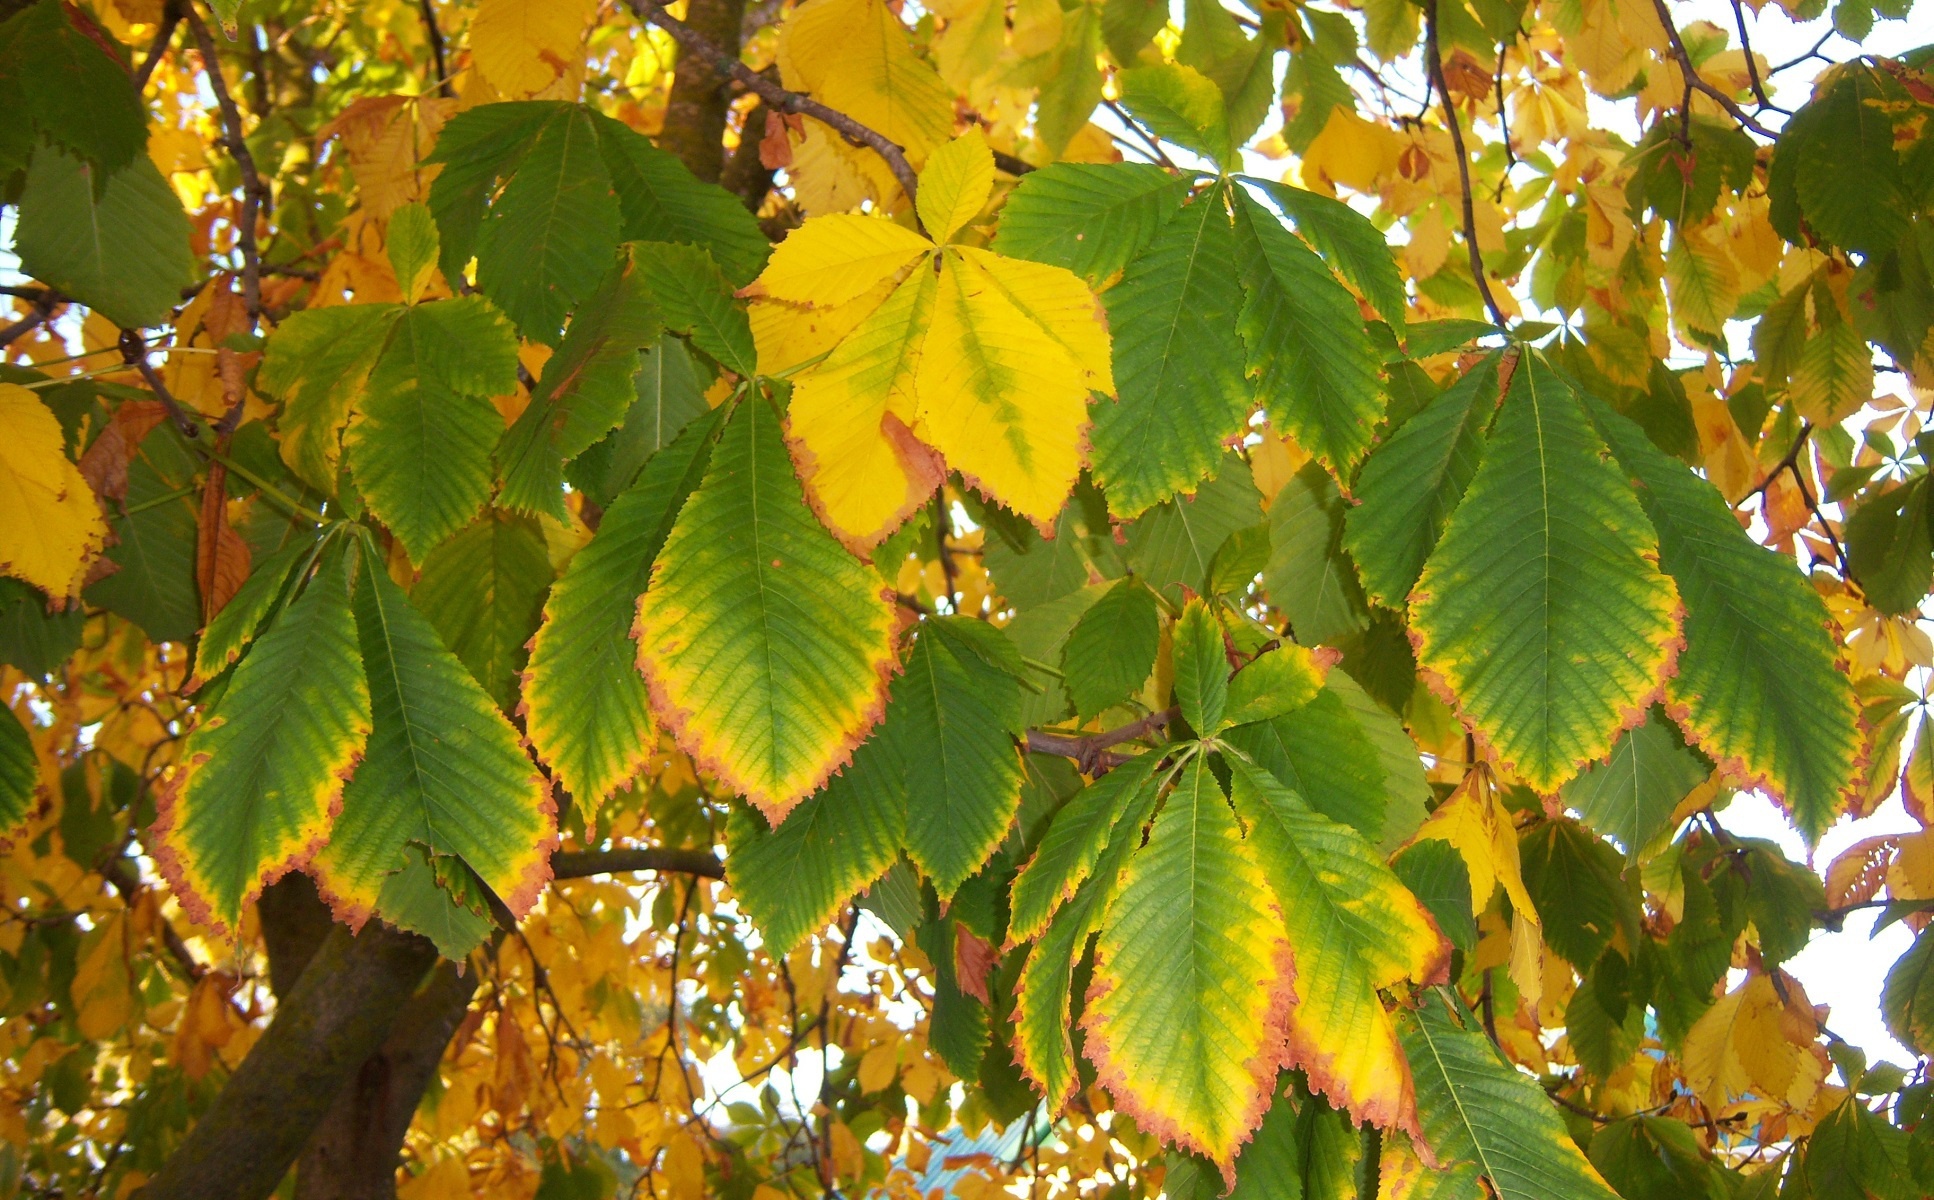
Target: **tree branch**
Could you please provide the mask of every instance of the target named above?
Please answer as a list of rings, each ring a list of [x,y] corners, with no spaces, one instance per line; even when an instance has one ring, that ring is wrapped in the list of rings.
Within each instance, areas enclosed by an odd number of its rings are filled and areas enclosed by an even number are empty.
[[[252,330],[259,321],[261,310],[260,279],[262,270],[256,231],[257,220],[261,211],[272,203],[270,192],[259,174],[251,152],[246,144],[241,114],[233,99],[221,70],[214,41],[207,27],[194,8],[194,0],[182,0],[182,12],[194,37],[220,113],[224,134],[223,139],[241,174],[243,198],[241,213],[237,225],[237,245],[243,257],[242,281],[245,304]]]
[[[683,874],[713,879],[724,879],[723,863],[708,851],[639,847],[597,851],[557,851],[551,861],[554,880],[582,878],[602,874],[646,871]]]
[[[65,300],[57,291],[43,288],[32,301],[31,311],[24,317],[0,330],[0,348],[6,347],[48,321]]]
[[[133,74],[133,83],[137,96],[142,92],[168,47],[181,20],[180,10],[174,2],[165,4],[161,24],[145,58]]]
[[[1169,708],[1108,731],[1082,736],[1073,736],[1041,730],[1030,730],[1027,734],[1027,749],[1033,752],[1051,754],[1072,759],[1085,774],[1094,774],[1104,768],[1112,768],[1130,760],[1134,756],[1111,752],[1112,747],[1142,737],[1167,724],[1180,713],[1176,708]]]
[[[1436,0],[1425,0],[1425,54],[1428,79],[1439,99],[1452,141],[1460,179],[1463,228],[1471,268],[1477,288],[1496,325],[1502,329],[1508,323],[1490,287],[1477,241],[1474,203],[1468,158],[1460,124],[1445,76],[1439,46]]]
[[[419,7],[421,19],[432,54],[435,72],[437,94],[444,98],[451,98],[453,94],[448,76],[446,61],[445,41],[436,16],[432,0],[420,0]]]
[[[834,129],[851,144],[871,148],[883,158],[910,201],[917,195],[917,178],[901,146],[871,128],[804,95],[789,90],[759,75],[736,57],[728,55],[693,28],[666,13],[654,0],[625,0],[639,18],[663,28],[688,51],[708,60],[719,73],[736,81],[780,112],[810,116]]]
[[[1654,9],[1668,37],[1673,56],[1684,76],[1688,88],[1701,92],[1714,100],[1743,127],[1769,139],[1777,136],[1740,107],[1732,98],[1700,76],[1691,61],[1689,54],[1673,21],[1665,0],[1653,0]]]

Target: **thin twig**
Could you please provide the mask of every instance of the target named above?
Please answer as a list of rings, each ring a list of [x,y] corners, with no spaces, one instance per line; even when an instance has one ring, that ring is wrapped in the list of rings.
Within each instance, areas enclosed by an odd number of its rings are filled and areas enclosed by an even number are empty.
[[[178,399],[174,397],[148,360],[147,348],[139,333],[132,329],[122,329],[118,344],[124,363],[138,371],[151,391],[161,403],[182,436],[192,442],[199,440],[201,432],[199,425],[189,417]]]
[[[163,19],[145,57],[133,74],[133,83],[137,96],[142,92],[168,47],[181,19],[180,11],[174,3],[164,5]]]
[[[1510,171],[1518,162],[1512,143],[1506,107],[1506,101],[1503,87],[1506,55],[1510,43],[1504,43],[1499,46],[1495,83],[1495,91],[1500,131],[1507,156],[1507,164],[1499,180],[1493,202],[1502,202]]]
[[[216,46],[207,27],[193,7],[195,0],[182,0],[182,11],[197,44],[212,91],[216,98],[224,132],[223,139],[241,174],[243,201],[237,232],[237,244],[243,258],[243,294],[252,332],[259,320],[261,312],[260,280],[261,264],[256,228],[259,213],[272,204],[272,196],[258,172],[253,156],[246,143],[241,113],[230,92],[218,60]]]
[[[1654,9],[1668,37],[1674,58],[1684,75],[1688,87],[1697,90],[1713,99],[1742,127],[1769,139],[1777,136],[1745,111],[1729,96],[1698,74],[1667,6],[1665,0],[1653,0]]]
[[[432,0],[420,0],[419,11],[432,54],[438,95],[447,99],[453,96],[446,66],[445,42],[434,9]]]
[[[1761,108],[1785,112],[1773,105],[1764,89],[1752,47],[1741,0],[1730,0],[1734,14],[1752,90]]]
[[[1740,504],[1763,495],[1778,477],[1781,472],[1795,465],[1814,428],[1810,422],[1802,420],[1800,431],[1793,444],[1786,453],[1767,473],[1762,482],[1740,499]]]
[[[51,319],[54,313],[66,299],[53,289],[42,289],[32,302],[32,309],[26,316],[0,330],[0,348],[4,348]]]
[[[708,60],[718,73],[727,76],[764,99],[768,105],[784,113],[810,116],[834,129],[851,144],[873,149],[887,164],[910,202],[916,197],[917,178],[901,146],[879,132],[807,96],[789,90],[755,72],[735,56],[727,54],[699,32],[669,14],[653,0],[625,0],[638,17],[665,30],[687,50]]]
[[[1144,143],[1146,148],[1155,158],[1158,164],[1171,171],[1180,171],[1179,167],[1168,157],[1157,139],[1138,124],[1116,100],[1104,99],[1103,104],[1114,114],[1124,127],[1132,132]]]
[[[1428,78],[1441,101],[1441,106],[1451,137],[1460,177],[1463,227],[1471,267],[1477,288],[1496,325],[1501,328],[1508,324],[1489,284],[1478,245],[1473,194],[1468,158],[1460,124],[1445,76],[1439,47],[1436,0],[1427,0],[1424,6],[1425,24],[1425,50]]]
[[[944,579],[948,606],[951,611],[958,612],[956,596],[957,592],[957,571],[948,541],[952,525],[944,487],[935,492],[935,531],[939,561]]]
[[[1823,58],[1821,51],[1826,43],[1838,31],[1829,28],[1811,48],[1808,52],[1787,62],[1771,68],[1767,74],[1776,75],[1816,58]]]

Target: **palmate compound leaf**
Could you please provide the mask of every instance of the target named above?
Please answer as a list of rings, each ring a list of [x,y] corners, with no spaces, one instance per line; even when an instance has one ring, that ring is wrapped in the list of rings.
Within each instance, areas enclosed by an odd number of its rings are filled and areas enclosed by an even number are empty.
[[[879,218],[837,215],[812,219],[788,236],[752,289],[763,370],[770,373],[803,363],[788,412],[788,436],[814,511],[849,548],[863,553],[885,537],[936,488],[947,467],[1047,532],[1077,479],[1090,390],[1112,391],[1107,333],[1090,290],[1072,272],[965,246],[940,246]],[[935,151],[932,165],[954,189],[954,209],[979,211],[992,174],[973,165],[990,155],[984,143],[968,136]]]
[[[1376,849],[1351,828],[1322,816],[1270,774],[1237,758],[1230,761],[1233,800],[1282,912],[1294,961],[1296,999],[1288,1011],[1290,1062],[1306,1071],[1310,1084],[1357,1120],[1418,1133],[1413,1085],[1397,1033],[1377,991],[1405,981],[1442,983],[1448,971],[1450,948],[1424,908],[1383,863]]]
[[[0,573],[19,577],[61,600],[79,591],[87,561],[101,551],[107,531],[99,506],[87,481],[65,452],[65,439],[58,419],[34,392],[17,384],[0,383],[0,424],[8,433],[0,442],[0,505],[8,515],[0,524]]]
[[[1088,790],[1100,787],[1116,774],[1130,772],[1108,795],[1111,820],[1097,849],[1090,874],[1054,912],[1027,956],[1020,979],[1014,1045],[1016,1062],[1046,1100],[1051,1111],[1058,1111],[1072,1096],[1077,1087],[1078,1069],[1069,1021],[1074,973],[1102,917],[1121,888],[1125,862],[1139,849],[1145,827],[1165,781],[1154,774],[1159,762],[1152,754],[1117,768]]]
[[[1371,342],[1355,301],[1319,256],[1243,188],[1233,188],[1238,258],[1245,298],[1237,325],[1247,351],[1247,374],[1256,381],[1257,396],[1277,428],[1289,434],[1343,479],[1368,449],[1384,406],[1380,355]]]
[[[1164,225],[1147,250],[1129,264],[1121,281],[1103,294],[1114,344],[1113,369],[1121,399],[1095,405],[1092,469],[1115,517],[1129,518],[1178,493],[1191,491],[1220,464],[1225,440],[1241,431],[1252,399],[1243,374],[1244,357],[1235,325],[1244,300],[1238,277],[1237,244],[1224,190],[1216,187],[1196,197]]]
[[[1417,1009],[1398,1019],[1402,1042],[1416,1081],[1419,1117],[1425,1141],[1444,1167],[1470,1161],[1489,1180],[1498,1200],[1614,1200],[1615,1195],[1581,1153],[1552,1104],[1532,1078],[1499,1061],[1483,1034],[1463,1027],[1439,993],[1426,994]]]
[[[1012,654],[1016,671],[1022,668],[1009,643],[995,628],[970,617],[939,617],[922,623],[900,676],[894,680],[882,736],[893,740],[907,783],[906,849],[945,903],[985,863],[1012,824],[1020,802],[1022,765],[1014,739],[1023,732],[1019,679],[994,668],[976,650],[984,642],[990,654]]]
[[[908,803],[904,765],[891,737],[874,737],[855,751],[852,762],[791,811],[777,828],[769,827],[765,819],[744,808],[735,809],[729,829],[730,852],[725,872],[736,898],[761,931],[772,954],[784,956],[833,919],[843,903],[889,870],[897,859],[905,835]]]
[[[1847,675],[1838,668],[1824,604],[1803,575],[1779,554],[1753,543],[1713,486],[1655,448],[1635,425],[1593,401],[1590,410],[1623,470],[1638,483],[1638,497],[1658,534],[1660,567],[1676,581],[1685,609],[1685,647],[1666,689],[1666,707],[1691,742],[1715,761],[1735,786],[1762,787],[1784,804],[1805,836],[1816,839],[1834,819],[1860,749],[1857,703]]]
[[[508,323],[482,297],[470,296],[409,307],[399,316],[354,410],[344,442],[355,482],[372,511],[396,535],[414,562],[422,562],[439,543],[471,521],[489,498],[492,480],[491,451],[502,432],[504,422],[489,397],[513,392],[517,385],[516,339]]]
[[[387,877],[405,868],[407,846],[422,846],[436,856],[456,856],[521,919],[549,879],[549,856],[557,841],[554,804],[549,785],[494,702],[392,580],[372,539],[365,538],[354,598],[356,623],[369,690],[372,725],[365,754],[346,790],[327,845],[309,867],[337,915],[356,927],[380,910],[379,899]]]
[[[1057,811],[1034,854],[1022,868],[1012,886],[1008,938],[1009,947],[1037,938],[1063,904],[1067,903],[1087,879],[1127,814],[1146,811],[1155,798],[1154,770],[1160,758],[1147,753],[1109,771],[1084,788]]]
[[[607,509],[596,535],[574,558],[552,588],[523,679],[522,708],[528,734],[539,756],[587,814],[637,774],[654,748],[648,691],[635,666],[637,650],[629,637],[639,598],[650,581],[652,567],[687,499],[704,476],[723,410],[710,410],[646,463],[635,482]]]
[[[1067,268],[1097,287],[1135,258],[1178,210],[1187,192],[1187,181],[1148,163],[1055,163],[1024,175],[1001,209],[1000,224],[992,247],[997,253]]]
[[[1131,858],[1100,929],[1094,976],[1082,1024],[1099,1080],[1142,1130],[1214,1159],[1232,1184],[1235,1154],[1263,1116],[1284,1051],[1284,1024],[1295,997],[1294,970],[1280,915],[1255,849],[1244,840],[1228,800],[1200,755],[1188,764],[1148,838],[1148,844]]]
[[[829,538],[806,507],[769,402],[755,394],[740,403],[713,450],[702,484],[682,510],[656,562],[633,629],[654,713],[687,752],[725,787],[743,794],[775,824],[844,762],[880,717],[894,665],[892,605],[881,593],[878,577]]]
[[[189,736],[180,759],[163,778],[148,839],[157,864],[194,920],[235,931],[245,905],[270,880],[305,861],[322,846],[371,728],[371,705],[350,601],[347,558],[339,544],[327,550],[307,586],[237,666],[226,691]]]
[[[1410,596],[1417,655],[1424,676],[1452,699],[1467,727],[1496,751],[1508,770],[1538,790],[1552,791],[1588,762],[1608,755],[1617,732],[1642,720],[1646,708],[1661,692],[1679,642],[1679,596],[1671,580],[1657,569],[1658,542],[1628,482],[1604,455],[1603,446],[1570,386],[1539,358],[1528,353],[1518,362],[1484,459]]]

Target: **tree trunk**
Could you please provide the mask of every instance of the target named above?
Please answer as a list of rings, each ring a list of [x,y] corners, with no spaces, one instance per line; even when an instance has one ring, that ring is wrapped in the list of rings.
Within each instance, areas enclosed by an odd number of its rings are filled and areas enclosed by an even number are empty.
[[[723,76],[698,57],[680,51],[659,141],[660,146],[674,153],[704,182],[718,182],[724,160],[723,139],[730,99]],[[727,54],[736,57],[739,52],[745,0],[690,0],[686,23]],[[760,134],[752,133],[755,143]]]

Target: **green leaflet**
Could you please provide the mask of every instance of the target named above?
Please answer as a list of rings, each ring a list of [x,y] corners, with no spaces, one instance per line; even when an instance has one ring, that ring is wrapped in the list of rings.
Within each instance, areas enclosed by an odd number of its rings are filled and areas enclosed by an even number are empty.
[[[1423,908],[1358,832],[1325,818],[1268,773],[1236,759],[1230,762],[1234,803],[1277,900],[1295,964],[1295,1001],[1288,1013],[1290,1059],[1307,1073],[1311,1085],[1356,1119],[1385,1128],[1417,1129],[1411,1074],[1378,991],[1403,981],[1438,982],[1447,974],[1450,949]]]
[[[196,573],[197,510],[195,500],[183,490],[192,487],[198,463],[174,426],[163,422],[142,439],[136,459],[129,467],[127,492],[111,525],[115,542],[105,553],[120,569],[84,589],[87,601],[129,619],[156,641],[189,641],[203,622]]]
[[[270,878],[311,856],[326,838],[348,777],[371,730],[371,704],[350,603],[345,555],[332,548],[303,591],[238,666],[220,701],[204,715],[161,784],[148,837],[155,859],[193,919],[228,930],[237,930],[243,907]]]
[[[587,110],[561,106],[540,129],[480,223],[476,237],[477,285],[527,336],[555,346],[568,312],[592,293],[608,268],[620,233],[620,209],[602,161],[597,133]]]
[[[1057,518],[1054,538],[1043,538],[1029,522],[1012,521],[1007,528],[991,524],[985,540],[985,562],[1003,598],[1022,613],[1079,591],[1094,579],[1114,579],[1124,574],[1121,553],[1112,538],[1104,499],[1085,479],[1077,484],[1070,501]]]
[[[1298,233],[1321,254],[1326,262],[1370,302],[1380,316],[1401,334],[1405,323],[1405,287],[1386,238],[1369,219],[1333,197],[1271,181],[1241,177],[1242,183],[1259,188],[1294,224]]]
[[[426,162],[442,165],[432,184],[429,204],[439,229],[440,268],[453,287],[464,278],[465,267],[475,255],[479,230],[499,179],[513,173],[529,149],[531,140],[563,106],[543,100],[480,105],[457,115],[444,125]]]
[[[1012,884],[1008,939],[1009,946],[1036,939],[1056,913],[1085,882],[1117,830],[1130,822],[1138,828],[1144,823],[1157,795],[1153,780],[1159,756],[1151,752],[1115,768],[1084,788],[1055,814],[1033,856],[1024,865]]]
[[[1778,138],[1768,175],[1771,224],[1790,242],[1804,244],[1802,225],[1829,243],[1870,256],[1883,255],[1894,248],[1914,218],[1916,183],[1905,170],[1895,147],[1894,123],[1889,107],[1912,107],[1900,85],[1879,68],[1855,61],[1836,73],[1814,100],[1795,113]]]
[[[879,735],[859,748],[848,766],[802,803],[775,829],[745,808],[735,808],[729,829],[730,853],[726,860],[727,879],[744,910],[760,928],[772,955],[783,957],[834,918],[844,902],[882,876],[895,862],[905,835],[907,807],[903,765],[891,740]]]
[[[460,963],[488,937],[495,927],[489,919],[457,901],[449,890],[441,886],[421,847],[411,844],[405,852],[401,869],[383,878],[376,907],[386,921],[400,929],[421,934],[431,940],[443,958]]]
[[[1903,1044],[1924,1055],[1934,1046],[1934,938],[1922,931],[1910,948],[1889,971],[1881,997],[1881,1009],[1889,1031]]]
[[[444,642],[502,710],[509,712],[517,702],[519,677],[528,656],[528,645],[539,624],[553,573],[542,528],[534,519],[492,509],[430,553],[422,565],[420,577],[411,594],[412,602],[429,617]]]
[[[1229,665],[1224,650],[1222,632],[1206,603],[1192,598],[1184,608],[1173,628],[1173,690],[1183,718],[1199,737],[1210,737],[1221,730],[1227,705]]]
[[[1270,601],[1288,616],[1294,633],[1302,644],[1331,644],[1368,626],[1369,619],[1360,582],[1342,547],[1346,504],[1339,494],[1334,481],[1319,463],[1308,463],[1284,485],[1269,511],[1271,553],[1262,575]]]
[[[1418,842],[1406,848],[1391,861],[1392,869],[1404,885],[1431,914],[1439,929],[1454,946],[1469,955],[1478,943],[1478,931],[1473,913],[1469,874],[1458,851],[1449,842],[1432,838]]]
[[[34,807],[34,795],[39,773],[36,755],[27,731],[10,709],[0,721],[0,845],[10,840],[13,831],[24,822]]]
[[[542,377],[527,407],[500,439],[495,454],[502,485],[500,504],[525,513],[546,513],[562,521],[568,517],[563,490],[566,465],[620,424],[637,395],[634,379],[641,366],[640,352],[661,338],[662,325],[643,278],[627,253],[584,303],[555,353],[544,365]]]
[[[342,433],[354,404],[361,399],[372,367],[386,344],[391,327],[404,310],[401,305],[373,304],[306,309],[290,315],[270,337],[256,384],[265,393],[283,399],[284,409],[279,422],[282,459],[303,482],[329,496],[337,487]]]
[[[506,321],[480,297],[472,296],[410,307],[400,315],[387,345],[375,365],[344,441],[355,481],[369,507],[400,540],[413,561],[421,563],[442,540],[468,523],[489,499],[492,477],[490,453],[502,430],[501,416],[488,398],[516,390],[516,340]]]
[[[1078,715],[1085,719],[1124,702],[1145,683],[1153,669],[1160,642],[1159,610],[1155,597],[1140,580],[1125,580],[1113,586],[1085,613],[1070,632],[1062,657],[1064,679]]]
[[[1236,1164],[1236,1185],[1228,1200],[1359,1200],[1376,1180],[1363,1178],[1365,1140],[1346,1114],[1333,1108],[1289,1073],[1279,1078],[1276,1099]],[[1211,1182],[1207,1196],[1215,1196],[1222,1190]],[[1280,1086],[1281,1078],[1292,1081],[1289,1087]]]
[[[1404,725],[1347,673],[1334,669],[1326,679],[1327,690],[1337,695],[1375,749],[1384,769],[1385,820],[1379,846],[1387,855],[1410,837],[1425,819],[1427,806],[1435,797],[1424,772],[1419,749]]]
[[[1694,1132],[1682,1121],[1652,1116],[1635,1116],[1619,1120],[1594,1133],[1590,1143],[1591,1162],[1623,1196],[1658,1197],[1728,1194],[1716,1177],[1723,1173],[1716,1163],[1710,1163]]]
[[[1584,974],[1616,935],[1623,934],[1623,945],[1635,945],[1640,935],[1638,907],[1620,873],[1625,863],[1613,848],[1572,821],[1551,819],[1522,834],[1519,850],[1523,882],[1537,908],[1544,941],[1555,952]]]
[[[1185,769],[1143,848],[1131,858],[1099,933],[1095,974],[1082,1024],[1099,1080],[1143,1131],[1203,1153],[1231,1174],[1235,1153],[1268,1107],[1294,974],[1265,876],[1206,763],[1198,755]]]
[[[1499,1200],[1614,1200],[1615,1195],[1581,1154],[1553,1106],[1532,1079],[1499,1061],[1482,1034],[1461,1028],[1439,994],[1430,994],[1415,1011],[1400,1016],[1403,1044],[1416,1080],[1419,1116],[1424,1138],[1443,1166],[1470,1161],[1489,1179]]]
[[[1644,995],[1632,995],[1633,972],[1624,955],[1615,949],[1602,954],[1586,974],[1566,1006],[1564,1017],[1567,1038],[1581,1067],[1595,1080],[1607,1080],[1637,1052],[1646,1031],[1647,1008]],[[1606,1168],[1594,1157],[1594,1162],[1603,1172]]]
[[[1239,265],[1246,298],[1237,325],[1247,352],[1247,374],[1255,379],[1257,395],[1277,429],[1295,435],[1299,443],[1343,479],[1367,450],[1384,409],[1380,356],[1370,341],[1355,301],[1312,250],[1244,189],[1234,188]]]
[[[906,776],[906,851],[933,884],[943,904],[986,861],[1011,826],[1019,806],[1022,771],[1013,738],[1024,729],[1020,722],[1020,687],[1015,678],[990,669],[940,630],[948,626],[966,635],[968,625],[1005,643],[995,631],[970,617],[939,617],[923,623],[900,676],[894,682],[883,736],[892,738]]]
[[[79,645],[85,621],[84,606],[71,605],[61,613],[48,613],[45,594],[20,579],[0,578],[0,663],[11,665],[38,679],[57,671]]]
[[[1108,590],[1108,584],[1092,584],[1021,613],[1001,629],[1024,657],[1044,664],[1052,663],[1061,657],[1062,648],[1076,623]],[[1026,726],[1052,724],[1069,714],[1070,702],[1060,676],[1029,668],[1029,679],[1041,691],[1025,695],[1021,715]]]
[[[1251,400],[1242,372],[1243,354],[1234,326],[1243,298],[1237,277],[1236,242],[1222,189],[1213,189],[1195,199],[1162,227],[1149,249],[1129,265],[1122,281],[1103,294],[1113,341],[1113,373],[1121,397],[1118,402],[1098,401],[1094,406],[1092,471],[1115,517],[1131,518],[1177,493],[1192,491],[1222,461],[1222,441],[1241,431]]]
[[[1858,1096],[1849,1095],[1817,1125],[1807,1144],[1802,1167],[1810,1200],[1911,1200],[1925,1193],[1908,1167],[1912,1150],[1909,1135],[1880,1115],[1869,1110]]]
[[[1366,461],[1354,487],[1359,503],[1346,513],[1344,543],[1359,568],[1365,592],[1381,606],[1400,611],[1451,514],[1477,470],[1484,450],[1483,430],[1496,408],[1478,398],[1496,399],[1496,357],[1488,357],[1391,433]]]
[[[522,709],[530,739],[542,758],[587,815],[634,776],[654,748],[648,692],[634,665],[637,650],[630,637],[637,601],[649,582],[653,564],[686,500],[704,475],[721,413],[712,411],[692,422],[675,442],[653,457],[629,489],[609,507],[593,539],[575,556],[551,590],[541,626],[534,637],[523,685]]]
[[[1826,631],[1826,608],[1803,575],[1778,555],[1753,543],[1713,487],[1655,449],[1633,425],[1595,405],[1592,413],[1623,469],[1640,483],[1639,498],[1658,533],[1660,566],[1676,581],[1685,609],[1685,647],[1665,691],[1669,709],[1690,740],[1729,773],[1780,796],[1805,836],[1816,838],[1834,818],[1841,790],[1849,785],[1860,742],[1852,685],[1835,665],[1836,651]]]
[[[1258,653],[1230,678],[1228,688],[1228,710],[1224,719],[1227,725],[1234,726],[1270,720],[1289,715],[1306,707],[1317,697],[1324,685],[1326,664],[1304,646],[1286,645]]]
[[[1628,861],[1636,862],[1640,854],[1665,828],[1679,802],[1711,775],[1711,768],[1697,753],[1686,746],[1674,728],[1654,712],[1643,724],[1625,732],[1614,746],[1608,762],[1594,764],[1561,790],[1565,806],[1579,812],[1584,821],[1597,831],[1615,838],[1624,849]]]
[[[208,625],[198,645],[193,681],[198,688],[235,663],[254,639],[271,612],[284,597],[286,584],[299,563],[305,563],[317,548],[314,543],[295,543],[255,566],[242,586]]]
[[[1625,477],[1607,460],[1576,395],[1542,360],[1528,353],[1519,361],[1482,464],[1410,597],[1420,668],[1455,697],[1462,720],[1497,750],[1508,770],[1539,790],[1553,790],[1587,762],[1606,756],[1619,729],[1636,722],[1660,689],[1678,633],[1678,591],[1655,565],[1659,544]]]
[[[879,577],[837,543],[808,509],[785,447],[778,417],[763,396],[742,401],[718,440],[699,490],[684,507],[652,570],[652,584],[640,602],[635,632],[655,715],[699,765],[726,787],[740,792],[776,822],[842,764],[879,718],[894,664],[892,604],[881,595]]]
[[[684,340],[667,334],[641,354],[642,365],[634,379],[636,394],[620,426],[574,459],[565,470],[572,486],[605,509],[630,485],[647,459],[671,443],[690,422],[710,411],[704,397],[705,385]]]
[[[19,200],[13,237],[22,272],[84,303],[119,326],[137,328],[162,322],[179,301],[181,290],[195,280],[197,268],[189,246],[190,226],[173,189],[145,154],[114,171],[97,187],[102,169],[47,145],[35,150]]]
[[[1386,803],[1386,771],[1376,747],[1338,693],[1327,686],[1307,704],[1290,713],[1228,730],[1223,739],[1300,795],[1325,816],[1352,827],[1367,838],[1378,839],[1384,826]]]
[[[1000,254],[1063,266],[1097,287],[1136,258],[1175,213],[1187,192],[1187,181],[1148,163],[1087,164],[1055,163],[1023,176],[1001,210],[1000,224],[992,248]]]
[[[30,140],[37,132],[105,172],[114,172],[133,161],[147,144],[146,112],[129,79],[127,67],[106,50],[111,41],[83,10],[45,1],[19,6],[0,27],[0,76],[16,82],[11,120],[28,127],[21,132]]]
[[[557,840],[550,786],[521,747],[517,732],[388,575],[372,540],[365,539],[355,598],[356,622],[369,684],[372,727],[364,757],[347,788],[328,845],[310,867],[337,913],[357,925],[377,911],[384,878],[404,867],[405,846],[420,845],[436,856],[457,856],[519,917],[531,907],[549,876],[549,855]]]
[[[1117,81],[1122,101],[1132,114],[1159,137],[1219,163],[1231,158],[1230,132],[1225,113],[1225,98],[1216,83],[1192,67],[1172,63],[1155,66],[1131,67],[1118,73]]]
[[[951,916],[924,922],[916,931],[917,945],[933,965],[933,1005],[928,1024],[930,1046],[950,1071],[963,1080],[975,1080],[980,1076],[991,1041],[989,1013],[979,999],[966,993],[959,978],[957,951],[959,937],[968,930]]]
[[[1262,499],[1246,466],[1232,454],[1223,455],[1215,477],[1203,482],[1193,495],[1174,497],[1152,508],[1128,526],[1125,558],[1130,568],[1148,584],[1173,599],[1179,598],[1181,588],[1204,592],[1218,552],[1237,531],[1258,526],[1263,520]]]
[[[622,123],[591,110],[604,161],[618,195],[624,240],[681,243],[707,249],[734,286],[742,286],[758,275],[771,251],[757,220],[737,197],[717,186],[701,182],[676,156],[653,145],[650,140]]]
[[[649,293],[669,330],[689,335],[694,345],[743,379],[750,379],[756,372],[757,357],[745,308],[733,302],[732,289],[705,249],[665,243],[631,243],[628,248]]]
[[[1897,615],[1915,610],[1934,584],[1934,561],[1929,560],[1934,548],[1934,520],[1930,520],[1928,476],[1923,475],[1885,492],[1866,496],[1845,522],[1844,532],[1849,572],[1860,585],[1863,598],[1880,612]]]

